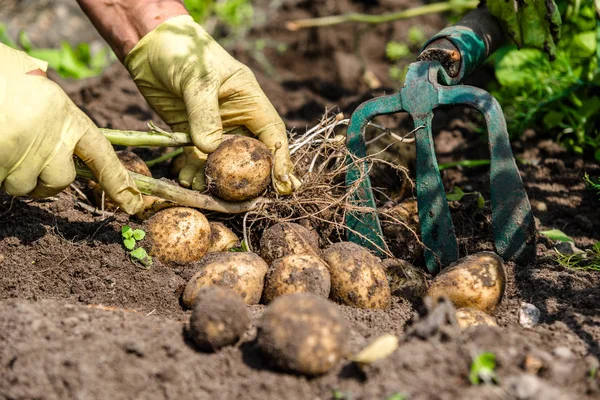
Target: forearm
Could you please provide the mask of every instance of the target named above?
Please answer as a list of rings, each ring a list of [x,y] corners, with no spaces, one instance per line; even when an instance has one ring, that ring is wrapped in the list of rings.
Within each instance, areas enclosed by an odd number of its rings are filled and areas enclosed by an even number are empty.
[[[138,43],[140,39],[164,21],[176,16],[188,14],[181,0],[77,0],[82,9],[87,15],[98,31],[109,44],[121,62],[132,48]]]

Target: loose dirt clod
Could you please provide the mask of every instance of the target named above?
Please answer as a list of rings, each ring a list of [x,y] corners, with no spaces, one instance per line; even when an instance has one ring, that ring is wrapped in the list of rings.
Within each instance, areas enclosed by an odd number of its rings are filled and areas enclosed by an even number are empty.
[[[506,279],[502,260],[497,254],[489,252],[481,252],[466,257],[443,270],[433,281],[427,293],[435,300],[442,296],[447,296],[456,308],[471,307],[492,314],[501,301],[504,293]]]
[[[329,267],[331,278],[331,292],[330,297],[337,302],[360,308],[369,308],[384,309],[389,306],[391,296],[389,283],[380,259],[369,252],[366,248],[350,242],[340,242],[332,245],[323,251],[323,258]]]
[[[413,301],[424,296],[427,290],[427,279],[425,274],[406,261],[398,259],[387,259],[382,262],[384,266],[389,282],[392,295]]]
[[[220,222],[210,222],[211,231],[210,238],[210,244],[208,252],[219,252],[226,251],[239,245],[239,239],[235,233],[230,229]]]
[[[201,261],[193,266],[198,270],[187,284],[182,295],[182,302],[187,307],[192,307],[196,297],[201,288],[208,286],[220,286],[230,288],[241,296],[246,304],[256,304],[260,301],[263,289],[265,276],[267,272],[268,266],[258,255],[248,252],[222,252],[207,254]]]
[[[190,325],[189,336],[199,349],[205,351],[214,351],[237,342],[248,328],[250,324],[250,318],[244,302],[240,296],[230,289],[222,287],[213,286],[201,288],[196,297],[190,319]]]
[[[283,296],[276,299],[266,311],[259,324],[257,341],[260,349],[276,366],[284,370],[309,375],[320,375],[330,370],[345,353],[347,340],[348,330],[347,324],[335,305],[327,300],[313,294],[305,293],[297,293]]]
[[[496,320],[491,316],[482,311],[472,308],[461,308],[456,311],[455,315],[457,323],[461,330],[463,330],[473,326],[482,325],[494,326],[498,326]]]
[[[207,252],[210,242],[210,226],[208,221],[202,213],[194,209],[181,207],[173,207],[159,212],[146,222],[147,238],[150,244],[149,254],[161,261],[182,264],[200,260]]]
[[[330,293],[331,284],[329,271],[327,265],[318,257],[311,255],[303,255],[293,254],[274,261],[266,278],[263,299],[265,303],[270,303],[276,298],[286,294],[309,292],[324,298],[328,298]]]
[[[319,239],[317,234],[298,224],[286,222],[282,222],[274,225],[263,232],[260,244],[260,256],[269,264],[276,260],[291,254],[306,254],[320,257],[319,243]]]
[[[413,263],[418,263],[422,262],[423,252],[423,245],[420,241],[420,227],[417,202],[416,198],[410,198],[391,208],[385,209],[382,215],[382,226],[386,239],[391,251],[397,258],[407,260]]]
[[[272,154],[266,146],[256,139],[240,136],[235,136],[226,140],[212,153],[207,158],[205,170],[207,186],[210,192],[224,200],[233,201],[240,201],[252,199],[257,197],[266,190],[270,183],[272,163]]]

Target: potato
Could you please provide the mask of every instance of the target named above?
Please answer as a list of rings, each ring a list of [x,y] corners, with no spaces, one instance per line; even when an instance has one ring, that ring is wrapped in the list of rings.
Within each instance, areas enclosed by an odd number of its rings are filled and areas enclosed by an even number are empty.
[[[414,300],[422,298],[425,294],[427,290],[427,280],[425,274],[406,261],[398,259],[385,259],[383,263],[388,279],[390,286],[391,294],[409,300]]]
[[[250,325],[250,318],[245,303],[239,295],[230,289],[216,286],[203,287],[197,294],[190,318],[189,336],[199,349],[205,351],[214,351],[226,346],[236,344]]]
[[[476,309],[470,308],[462,308],[457,310],[455,314],[456,320],[461,330],[464,330],[470,327],[479,325],[498,326],[494,318],[482,311]]]
[[[359,308],[365,308],[384,309],[388,307],[391,299],[390,288],[381,260],[369,252],[366,248],[350,242],[343,242],[333,244],[323,252],[323,259],[328,264],[331,277],[331,292],[330,297],[337,302]]]
[[[345,355],[349,329],[346,322],[335,305],[327,300],[310,293],[296,293],[282,296],[276,299],[266,310],[258,326],[257,343],[262,353],[269,358],[274,365],[284,370],[309,375],[319,375],[325,373],[335,366],[340,358]]]
[[[319,258],[313,255],[304,255],[292,254],[273,262],[266,278],[263,299],[265,303],[270,303],[276,298],[285,294],[309,292],[325,298],[329,297],[331,283],[330,282],[330,274],[327,265]]]
[[[248,252],[222,252],[220,253],[209,253],[196,265],[197,271],[187,284],[182,295],[182,302],[187,307],[191,307],[200,289],[207,286],[223,286],[231,289],[240,295],[246,304],[259,304],[263,290],[264,280],[268,266],[257,254]]]
[[[420,227],[418,211],[417,199],[411,198],[404,201],[390,209],[386,209],[382,214],[382,227],[387,241],[392,252],[397,258],[407,260],[412,263],[421,263],[423,259],[423,246],[419,243]]]
[[[143,160],[139,156],[132,152],[122,150],[124,151],[117,151],[116,153],[119,159],[126,169],[133,172],[150,177],[152,176],[150,170]],[[97,208],[102,208],[103,203],[102,198],[104,192],[102,186],[98,183],[92,181],[91,185],[94,202]],[[118,209],[118,205],[106,194],[104,194],[104,210],[113,212]],[[143,195],[143,201],[144,205],[143,210],[150,208],[159,199],[153,196]]]
[[[298,224],[286,222],[282,222],[274,225],[264,231],[260,244],[260,256],[269,264],[278,259],[291,254],[305,254],[320,257],[319,243],[319,239],[317,234]]]
[[[208,190],[216,196],[228,201],[241,201],[256,198],[267,189],[271,180],[272,154],[266,146],[256,139],[240,136],[235,136],[227,140],[224,140],[216,150],[208,156],[205,166],[205,173]]]
[[[210,243],[210,226],[208,221],[202,213],[194,209],[182,207],[172,207],[159,212],[146,221],[147,238],[150,244],[149,254],[163,262],[170,262],[182,264],[200,260],[207,253]]]
[[[210,244],[208,252],[219,252],[226,251],[232,248],[239,246],[239,240],[238,236],[221,222],[210,222],[211,233],[210,238]]]
[[[471,307],[492,314],[501,301],[504,293],[506,280],[502,259],[494,253],[488,252],[480,252],[464,258],[443,270],[433,281],[428,291],[428,295],[435,299],[446,295],[456,308]]]

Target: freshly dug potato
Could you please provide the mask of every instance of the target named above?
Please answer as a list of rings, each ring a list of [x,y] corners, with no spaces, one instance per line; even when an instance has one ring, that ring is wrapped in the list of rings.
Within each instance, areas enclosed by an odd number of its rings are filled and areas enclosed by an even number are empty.
[[[151,177],[152,175],[149,168],[141,158],[133,152],[123,150],[115,152],[119,159],[126,169],[146,176]],[[95,204],[97,208],[101,208],[103,203],[102,198],[104,192],[102,187],[99,183],[91,182],[91,186]],[[104,210],[113,212],[113,211],[117,210],[118,206],[106,193],[104,196]],[[153,196],[143,195],[143,201],[144,205],[143,209],[145,210],[151,207],[159,199]]]
[[[194,209],[182,207],[173,207],[161,211],[146,221],[147,238],[150,244],[149,254],[163,262],[170,262],[182,264],[200,260],[207,253],[210,243],[210,226],[208,221],[202,213]]]
[[[420,225],[419,221],[417,199],[412,198],[403,201],[397,205],[389,209],[385,209],[382,214],[382,227],[386,238],[392,252],[397,258],[406,260],[417,265],[423,261],[423,247],[418,240],[420,236]]]
[[[497,254],[490,252],[479,252],[464,258],[443,270],[433,281],[427,294],[435,299],[446,295],[456,308],[471,307],[492,314],[501,301],[504,293],[506,280],[502,260]]]
[[[190,318],[190,328],[189,333],[192,340],[199,349],[205,351],[214,351],[237,342],[248,328],[250,324],[250,319],[248,311],[244,302],[240,296],[229,288],[214,286],[202,288],[197,295]]]
[[[334,243],[323,252],[323,259],[328,264],[331,277],[331,290],[330,297],[337,302],[359,308],[386,309],[389,305],[391,296],[389,283],[381,260],[369,252],[366,248],[350,242]]]
[[[210,222],[211,233],[210,238],[210,244],[208,252],[221,252],[226,251],[239,245],[239,239],[236,234],[227,227],[221,222]]]
[[[240,136],[235,136],[227,140],[224,140],[216,150],[208,156],[205,166],[206,184],[211,193],[225,200],[232,201],[242,201],[258,197],[269,185],[271,180],[272,154],[266,146],[256,139]]]
[[[182,302],[187,307],[191,307],[200,289],[207,286],[220,286],[230,288],[241,296],[246,304],[259,304],[263,290],[264,280],[268,266],[258,255],[248,252],[221,252],[221,253],[208,253],[197,265],[197,271],[187,284],[182,295]]]
[[[494,318],[482,311],[472,308],[462,308],[457,310],[455,314],[456,320],[461,330],[464,330],[472,326],[481,325],[498,326]]]
[[[345,353],[349,330],[346,322],[341,314],[334,304],[316,295],[309,293],[294,293],[277,298],[265,312],[258,326],[257,342],[260,349],[275,365],[284,370],[309,375],[318,375],[329,371]]]
[[[329,297],[331,283],[330,280],[330,274],[327,265],[318,257],[311,255],[305,255],[291,254],[273,262],[266,278],[263,299],[265,303],[270,303],[276,298],[286,294],[309,292],[325,298]]]
[[[415,300],[423,297],[427,290],[427,280],[425,274],[406,261],[398,259],[385,259],[383,262],[390,286],[392,295],[410,300]]]
[[[319,243],[319,239],[317,234],[298,224],[285,222],[274,225],[264,231],[260,244],[260,256],[269,264],[278,259],[291,254],[305,254],[320,257]]]

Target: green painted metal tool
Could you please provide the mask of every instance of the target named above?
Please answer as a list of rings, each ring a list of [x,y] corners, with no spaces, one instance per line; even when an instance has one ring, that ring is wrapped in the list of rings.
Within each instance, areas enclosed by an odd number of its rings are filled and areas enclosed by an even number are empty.
[[[435,108],[442,106],[466,105],[479,110],[485,119],[489,136],[490,152],[492,216],[496,251],[506,260],[514,260],[520,264],[526,264],[535,257],[535,228],[530,204],[511,149],[504,116],[499,103],[487,91],[474,87],[461,85],[462,80],[483,63],[489,55],[501,45],[504,37],[498,22],[484,9],[477,9],[468,14],[457,24],[444,29],[427,42],[417,61],[409,66],[404,86],[399,93],[370,100],[359,106],[352,116],[347,133],[347,147],[356,159],[348,159],[350,168],[346,177],[346,186],[358,185],[351,199],[352,204],[362,208],[347,214],[346,221],[348,240],[368,247],[382,255],[387,250],[384,240],[368,175],[368,162],[352,162],[367,156],[363,130],[369,120],[379,115],[408,112],[413,119],[416,130],[415,137],[417,153],[416,170],[417,197],[422,240],[426,247],[425,259],[428,270],[434,274],[458,259],[458,246],[435,154],[431,127]]]

